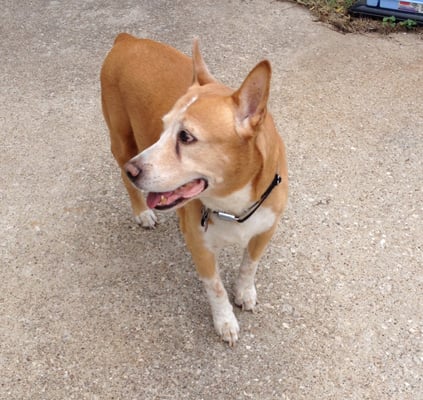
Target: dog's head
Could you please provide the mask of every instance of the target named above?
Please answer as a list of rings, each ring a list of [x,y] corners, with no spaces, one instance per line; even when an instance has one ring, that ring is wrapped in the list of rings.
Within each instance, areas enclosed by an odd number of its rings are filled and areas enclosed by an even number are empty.
[[[169,113],[163,117],[164,129],[160,138],[156,143],[133,158],[125,166],[127,175],[136,187],[148,192],[147,203],[150,208],[162,210],[172,209],[181,206],[191,199],[203,196],[211,197],[224,196],[245,186],[252,181],[260,168],[262,156],[256,145],[257,137],[266,118],[271,70],[269,61],[262,61],[251,71],[239,89],[235,91],[218,82],[209,72],[200,53],[196,40],[193,47],[193,66],[194,74],[193,83],[185,94],[175,104]]]

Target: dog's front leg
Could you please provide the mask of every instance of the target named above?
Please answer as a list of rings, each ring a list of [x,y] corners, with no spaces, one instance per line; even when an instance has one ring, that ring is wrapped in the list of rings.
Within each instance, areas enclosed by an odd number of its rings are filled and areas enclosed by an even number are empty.
[[[121,171],[122,178],[130,198],[132,208],[135,220],[138,224],[145,228],[154,228],[157,222],[157,218],[153,210],[149,209],[147,206],[142,192],[134,187],[129,180],[124,170]]]
[[[208,298],[211,307],[214,325],[217,332],[224,341],[228,342],[230,346],[234,345],[238,339],[239,327],[237,320],[233,312],[233,308],[229,301],[227,293],[221,280],[216,262],[216,255],[200,244],[199,239],[195,246],[189,245],[200,279],[203,282]]]
[[[220,277],[216,260],[217,254],[206,247],[204,239],[204,232],[200,226],[198,218],[192,216],[200,215],[200,207],[195,208],[195,203],[189,205],[194,211],[189,213],[184,209],[178,210],[180,221],[181,230],[184,234],[187,245],[191,253],[200,279],[204,285],[212,311],[213,320],[216,331],[221,336],[224,341],[228,342],[230,346],[234,345],[238,339],[239,327],[237,320],[233,312],[233,308],[229,301],[228,296]]]
[[[243,258],[240,267],[238,276],[236,280],[235,287],[235,304],[242,308],[244,310],[253,310],[256,304],[257,295],[255,285],[255,276],[257,269],[258,265],[258,261],[253,261],[249,253],[248,248],[244,250]]]
[[[233,308],[229,301],[228,296],[217,271],[213,277],[202,277],[200,272],[201,268],[196,268],[199,270],[200,278],[203,281],[212,311],[214,325],[217,332],[222,338],[224,341],[228,342],[230,346],[234,345],[238,339],[239,327],[238,322],[233,312]]]
[[[235,285],[235,303],[244,310],[253,310],[257,301],[257,297],[255,285],[255,277],[259,260],[273,234],[275,227],[263,233],[252,238],[244,252],[239,272]]]

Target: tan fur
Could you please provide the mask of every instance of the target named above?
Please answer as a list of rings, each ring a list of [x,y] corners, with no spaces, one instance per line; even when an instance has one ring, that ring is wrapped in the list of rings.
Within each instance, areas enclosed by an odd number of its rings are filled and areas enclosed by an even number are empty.
[[[192,63],[189,57],[166,45],[146,39],[138,39],[125,33],[117,36],[113,48],[104,62],[101,73],[102,101],[103,113],[110,132],[112,153],[121,168],[130,159],[144,149],[156,142],[162,131],[162,118],[171,108],[177,99],[183,95],[192,81]],[[135,216],[147,208],[143,197],[129,182],[124,172],[122,177],[129,194]],[[168,65],[178,65],[178,70],[169,69]]]
[[[145,226],[153,226],[151,215],[140,189],[150,192],[169,193],[188,183],[206,179],[208,188],[193,198],[182,202],[178,209],[180,226],[200,277],[203,281],[211,304],[216,329],[225,341],[234,344],[238,338],[238,326],[219,276],[216,258],[223,239],[235,242],[246,248],[235,290],[236,294],[235,302],[247,310],[255,306],[254,276],[258,261],[273,234],[287,199],[288,180],[284,146],[267,109],[270,79],[270,64],[266,61],[259,63],[250,73],[238,90],[234,91],[218,82],[209,72],[199,50],[198,43],[194,41],[193,60],[166,45],[144,39],[137,39],[127,34],[120,34],[105,61],[101,72],[102,102],[104,116],[110,132],[112,152],[122,170],[122,177],[129,194],[135,216],[147,216]],[[254,216],[242,224],[223,221],[212,215],[207,231],[200,226],[201,210],[203,206],[239,215],[259,198],[269,185],[277,171],[284,181],[275,188]],[[181,129],[193,134],[196,140],[194,144],[181,143],[178,136]]]

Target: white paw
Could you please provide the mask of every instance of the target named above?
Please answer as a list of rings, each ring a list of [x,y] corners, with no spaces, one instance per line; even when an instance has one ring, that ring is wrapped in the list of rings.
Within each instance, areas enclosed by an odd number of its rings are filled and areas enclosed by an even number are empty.
[[[214,325],[217,332],[226,343],[227,341],[230,347],[234,346],[238,339],[239,327],[238,322],[235,316],[231,309],[231,311],[214,317]]]
[[[152,228],[156,225],[157,219],[155,212],[149,209],[140,213],[139,215],[135,216],[135,221],[140,225],[145,228]]]
[[[254,285],[249,287],[244,288],[236,287],[235,290],[235,304],[242,308],[242,310],[253,311],[256,304],[257,298],[257,296],[255,287]]]

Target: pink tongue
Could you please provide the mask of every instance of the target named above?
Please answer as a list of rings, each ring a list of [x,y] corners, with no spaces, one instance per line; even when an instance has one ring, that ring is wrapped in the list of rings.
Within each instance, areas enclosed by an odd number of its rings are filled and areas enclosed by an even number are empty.
[[[204,189],[205,184],[203,180],[197,179],[182,186],[178,188],[174,191],[164,192],[160,193],[150,192],[147,197],[147,204],[149,208],[153,209],[159,205],[161,206],[165,206],[173,203],[177,200],[181,198],[190,198],[202,192]]]
[[[154,209],[160,201],[161,197],[161,194],[152,192],[149,192],[147,198],[147,204],[150,209]]]

